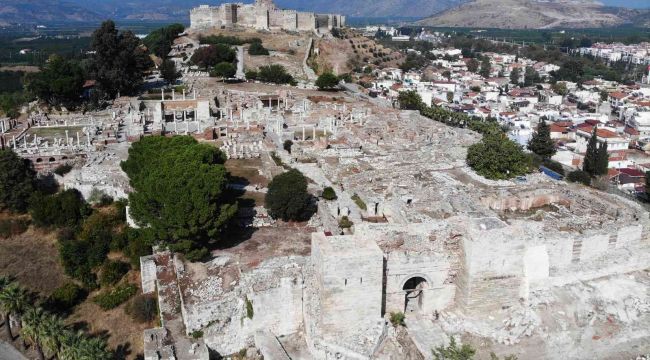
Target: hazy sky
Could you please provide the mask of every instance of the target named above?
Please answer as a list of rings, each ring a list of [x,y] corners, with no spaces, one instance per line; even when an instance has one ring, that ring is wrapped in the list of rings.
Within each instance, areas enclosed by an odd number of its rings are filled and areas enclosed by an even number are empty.
[[[606,5],[617,6],[627,7],[634,8],[650,8],[650,0],[598,0],[601,2]]]

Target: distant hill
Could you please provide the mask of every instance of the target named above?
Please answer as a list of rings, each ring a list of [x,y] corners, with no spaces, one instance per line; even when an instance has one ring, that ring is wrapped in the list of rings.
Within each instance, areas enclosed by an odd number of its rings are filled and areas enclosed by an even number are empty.
[[[94,21],[102,19],[101,15],[84,7],[79,6],[71,2],[55,0],[2,0],[0,3],[0,23],[37,23],[42,22],[65,21],[75,22],[82,21]]]
[[[418,21],[417,24],[421,25],[451,27],[520,28],[534,28],[538,29],[547,28],[593,28],[633,24],[637,26],[648,26],[650,19],[650,10],[644,9],[632,9],[603,6],[602,4],[586,0],[476,0],[445,10],[425,19]]]
[[[21,23],[31,23],[48,22],[61,20],[72,21],[93,21],[110,18],[118,20],[154,20],[187,21],[189,17],[189,10],[193,7],[203,4],[216,5],[227,2],[238,2],[242,0],[2,0],[1,0],[0,1],[0,22]],[[420,18],[440,11],[459,4],[467,0],[276,0],[276,4],[282,8],[331,13],[341,13],[349,16],[368,17],[409,17]],[[243,0],[248,3],[254,0]]]
[[[595,27],[615,25],[625,23],[648,24],[648,10],[636,10],[605,6],[584,0],[316,0],[276,0],[277,5],[282,8],[331,13],[341,13],[351,17],[407,17],[422,18],[432,16],[418,23],[427,25],[495,27],[517,28],[568,27]],[[177,0],[0,0],[0,25],[11,23],[32,24],[54,22],[95,22],[110,18],[117,20],[148,20],[188,22],[190,9],[201,4],[217,5],[223,3],[243,0]],[[634,6],[642,7],[646,4],[650,8],[650,0],[600,0],[605,5],[630,4]]]

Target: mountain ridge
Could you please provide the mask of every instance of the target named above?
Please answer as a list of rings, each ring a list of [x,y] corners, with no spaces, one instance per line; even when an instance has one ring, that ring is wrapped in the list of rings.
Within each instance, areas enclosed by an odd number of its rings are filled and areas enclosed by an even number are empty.
[[[472,0],[456,7],[444,10],[432,16],[416,22],[417,25],[449,27],[475,27],[525,29],[566,28],[599,28],[617,26],[629,24],[644,27],[650,25],[650,10],[642,9],[631,9],[618,7],[606,6],[596,2],[583,0]]]

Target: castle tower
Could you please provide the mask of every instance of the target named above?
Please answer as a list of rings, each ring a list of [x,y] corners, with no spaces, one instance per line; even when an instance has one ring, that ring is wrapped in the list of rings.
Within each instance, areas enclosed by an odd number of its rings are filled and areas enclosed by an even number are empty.
[[[255,2],[255,6],[258,7],[264,7],[270,10],[276,9],[276,7],[272,0],[256,0]]]

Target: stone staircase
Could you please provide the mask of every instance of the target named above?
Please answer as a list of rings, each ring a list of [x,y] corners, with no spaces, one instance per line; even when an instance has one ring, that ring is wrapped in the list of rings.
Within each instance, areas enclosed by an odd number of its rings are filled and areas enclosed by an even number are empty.
[[[428,317],[415,315],[407,316],[405,320],[407,330],[412,340],[425,359],[433,359],[432,349],[449,343],[449,338],[437,322]]]

